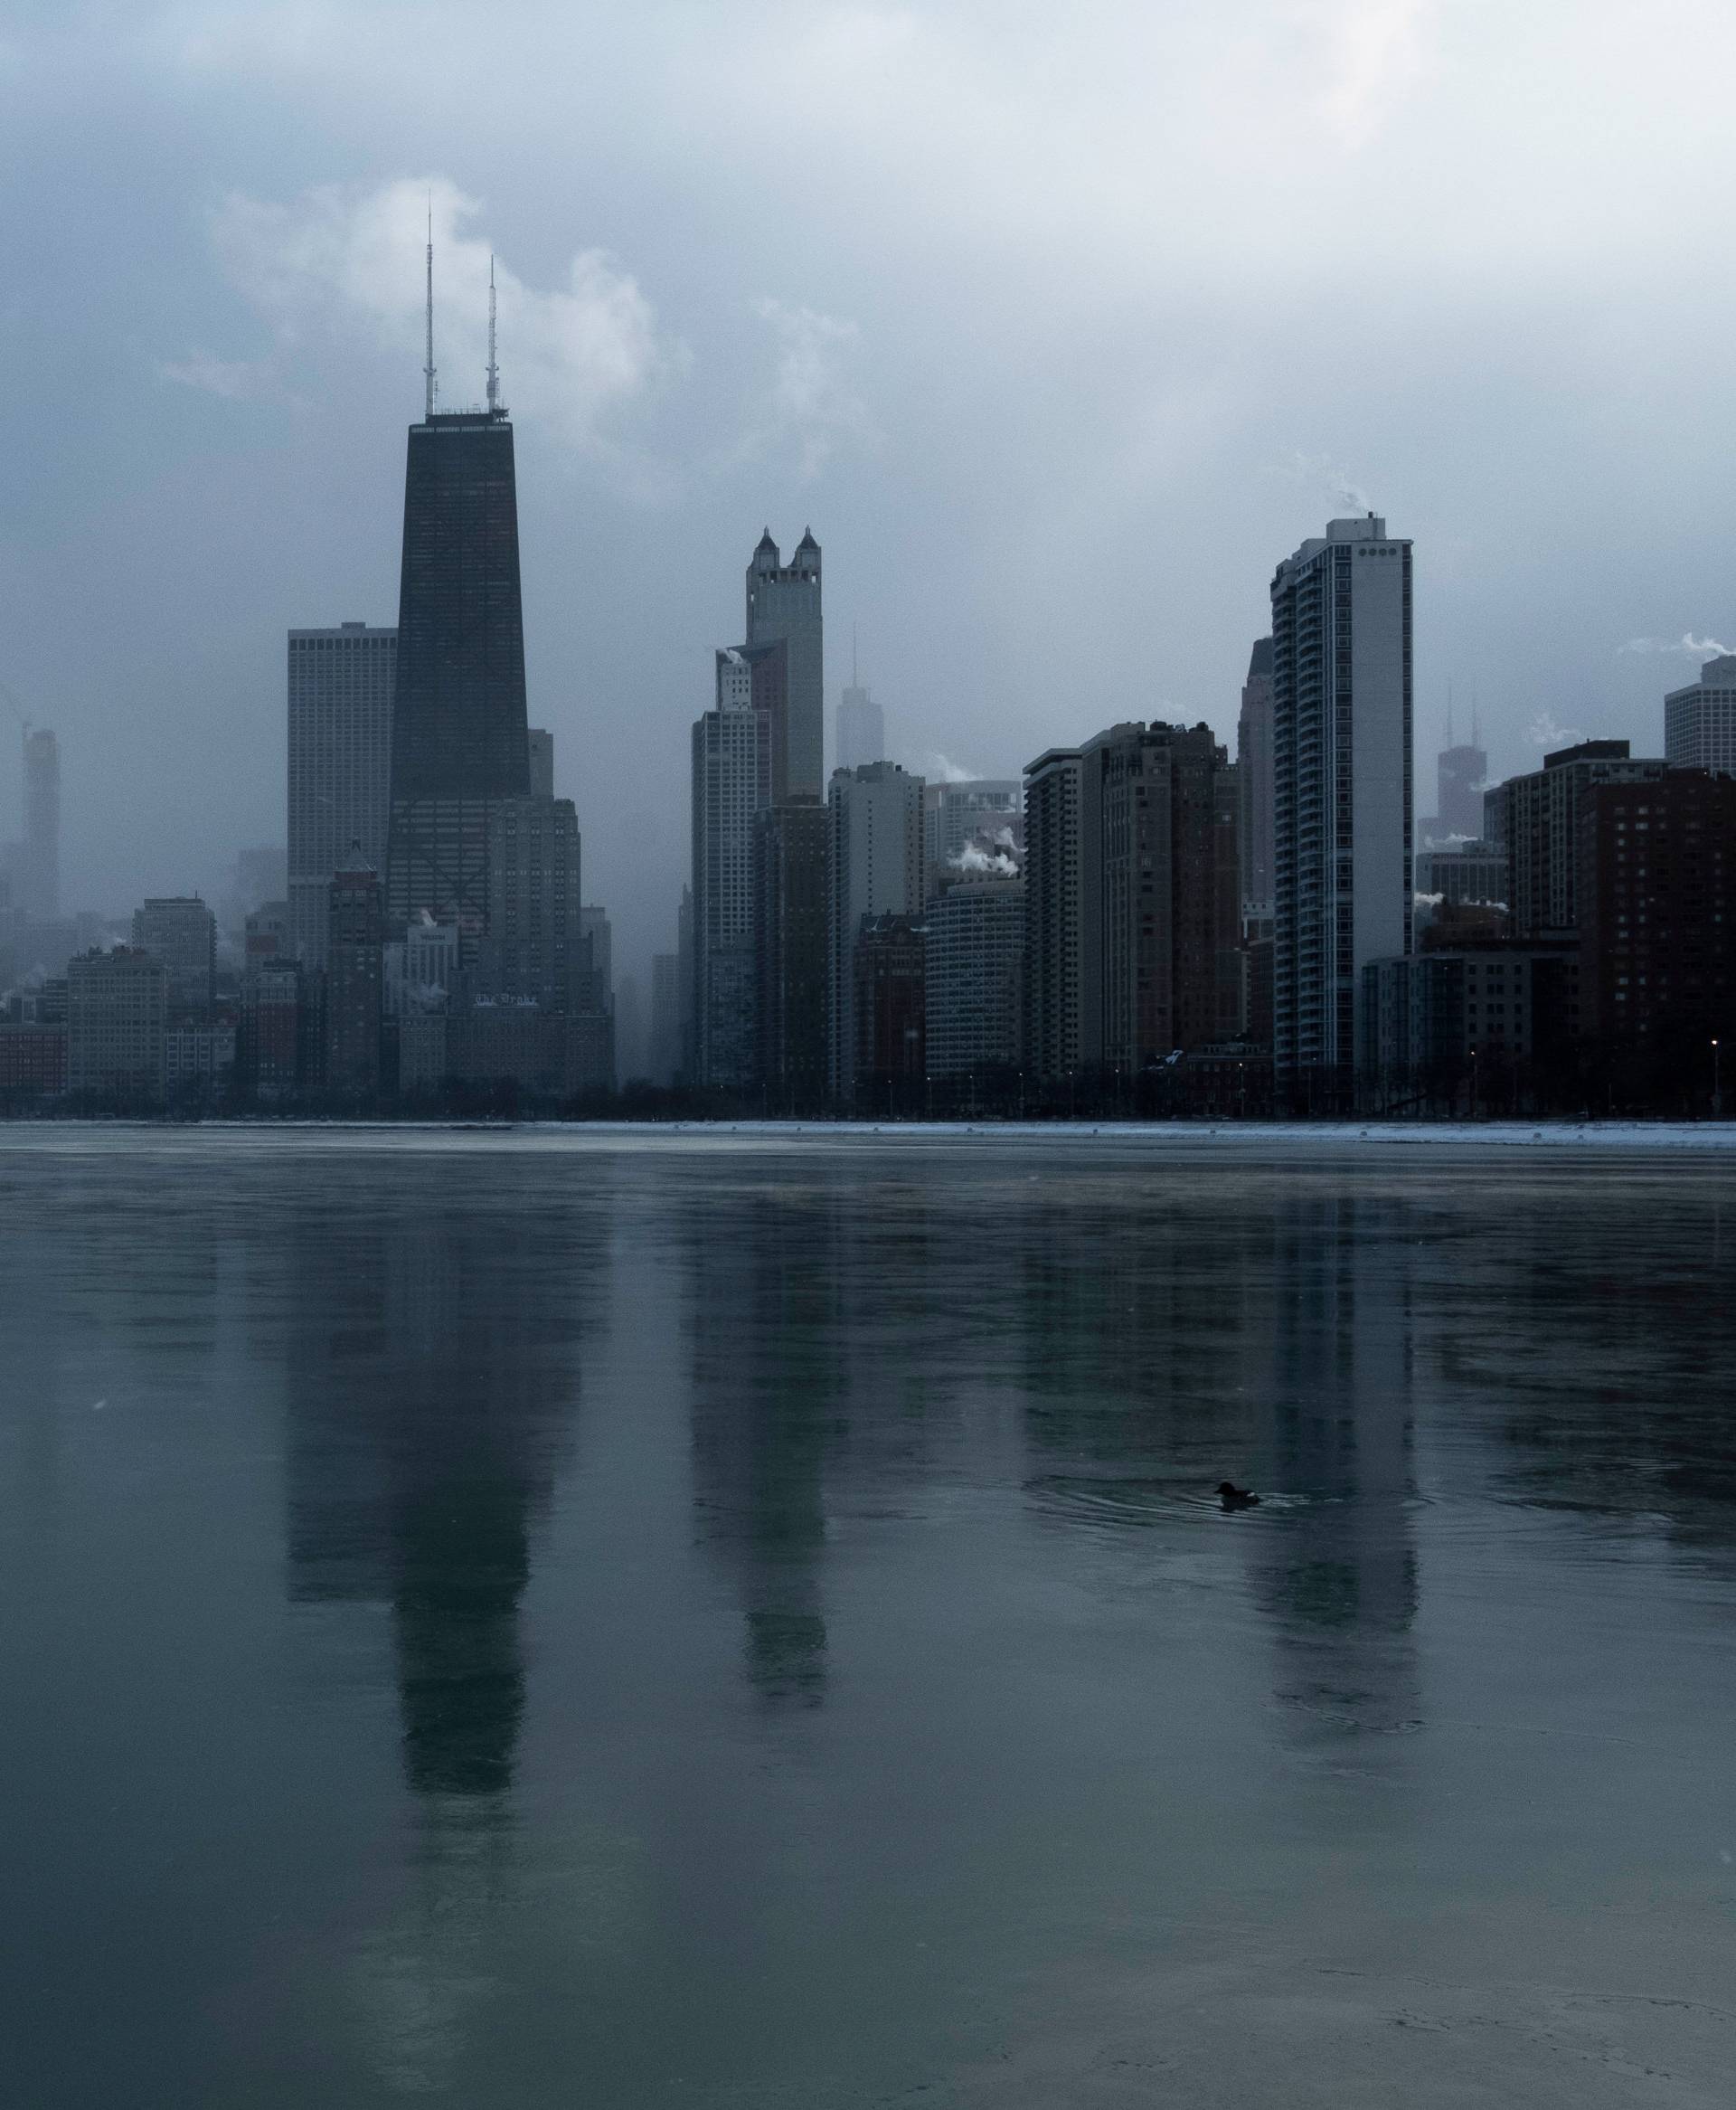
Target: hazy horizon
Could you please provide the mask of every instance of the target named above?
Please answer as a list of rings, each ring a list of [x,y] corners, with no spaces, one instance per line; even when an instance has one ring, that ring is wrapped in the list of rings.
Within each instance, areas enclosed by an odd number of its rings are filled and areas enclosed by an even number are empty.
[[[516,421],[531,716],[556,733],[557,790],[578,802],[589,899],[610,910],[619,973],[670,945],[687,849],[687,730],[710,700],[712,649],[741,639],[742,569],[767,524],[787,552],[810,524],[826,553],[828,743],[854,626],[894,760],[999,776],[1120,718],[1206,719],[1227,743],[1274,564],[1333,515],[1371,506],[1417,544],[1418,812],[1428,813],[1450,687],[1462,737],[1475,702],[1496,776],[1580,733],[1662,748],[1662,701],[1736,623],[1725,558],[1736,508],[1704,432],[1730,361],[1712,240],[1732,156],[1709,83],[1736,57],[1736,20],[1705,5],[1659,7],[1542,5],[1517,21],[1477,1],[1250,5],[1230,30],[1204,6],[1089,5],[1068,15],[1012,5],[846,5],[514,11],[506,34],[443,5],[14,8],[0,35],[5,167],[17,210],[3,314],[12,368],[0,678],[62,744],[67,905],[123,912],[146,893],[214,890],[238,847],[284,840],[284,633],[293,626],[395,621],[405,428],[420,414],[422,215],[433,198],[443,400],[481,396],[487,255],[499,262],[503,391]],[[0,738],[0,835],[16,832],[18,743]]]

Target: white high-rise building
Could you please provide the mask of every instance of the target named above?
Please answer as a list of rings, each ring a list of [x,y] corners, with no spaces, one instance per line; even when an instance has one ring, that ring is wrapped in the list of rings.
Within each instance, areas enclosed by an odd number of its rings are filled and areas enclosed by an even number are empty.
[[[305,965],[326,964],[329,882],[358,848],[363,860],[382,872],[386,868],[397,631],[349,621],[334,629],[290,630],[288,647],[288,870],[292,948]]]
[[[1337,519],[1278,565],[1273,581],[1274,982],[1275,1068],[1280,1105],[1332,1103],[1345,1094],[1356,1047],[1355,1007],[1365,961],[1409,953],[1411,945],[1412,706],[1411,543],[1388,535],[1383,518]]]
[[[1665,699],[1665,753],[1672,766],[1702,769],[1716,774],[1736,774],[1736,656],[1718,656],[1705,662],[1694,685],[1669,693]]]
[[[737,1092],[751,1089],[758,1078],[754,869],[755,817],[771,803],[772,714],[754,707],[752,665],[743,655],[729,650],[717,655],[717,705],[693,725],[692,793],[693,1058],[699,1083]]]

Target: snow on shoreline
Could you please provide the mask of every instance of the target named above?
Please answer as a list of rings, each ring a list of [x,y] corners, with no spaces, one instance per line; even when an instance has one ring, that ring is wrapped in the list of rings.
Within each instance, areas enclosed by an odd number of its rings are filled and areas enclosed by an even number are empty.
[[[221,1145],[230,1138],[316,1138],[381,1143],[392,1138],[587,1143],[684,1143],[822,1146],[878,1140],[914,1149],[935,1143],[1014,1144],[1043,1149],[1096,1144],[1105,1151],[1158,1153],[1207,1148],[1238,1152],[1540,1150],[1736,1153],[1736,1122],[1488,1121],[1451,1123],[1219,1121],[1108,1122],[739,1121],[589,1121],[455,1120],[409,1121],[231,1118],[189,1122],[109,1120],[16,1123],[0,1128],[0,1146],[53,1147],[54,1139],[88,1144],[123,1134]]]

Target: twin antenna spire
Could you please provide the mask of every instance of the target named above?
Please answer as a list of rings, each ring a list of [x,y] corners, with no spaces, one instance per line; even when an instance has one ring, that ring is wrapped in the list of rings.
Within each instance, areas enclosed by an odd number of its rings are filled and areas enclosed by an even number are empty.
[[[426,253],[425,360],[425,416],[431,420],[435,412],[438,395],[437,373],[434,357],[432,213],[429,202]],[[491,415],[499,409],[499,378],[496,354],[496,300],[494,256],[491,251],[489,267],[488,355],[486,373],[486,404]]]

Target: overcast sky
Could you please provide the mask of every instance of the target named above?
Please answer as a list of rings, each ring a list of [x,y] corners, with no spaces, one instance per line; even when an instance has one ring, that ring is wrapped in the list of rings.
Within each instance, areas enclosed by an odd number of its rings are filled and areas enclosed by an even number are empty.
[[[516,419],[532,719],[556,731],[557,787],[579,803],[589,897],[610,907],[627,968],[669,943],[686,853],[688,725],[709,699],[712,648],[740,638],[742,571],[763,525],[788,549],[810,522],[825,550],[829,711],[848,672],[852,625],[897,759],[995,775],[1122,717],[1205,718],[1232,743],[1238,691],[1275,563],[1334,514],[1372,506],[1416,544],[1420,813],[1433,809],[1432,761],[1451,684],[1463,727],[1475,695],[1497,775],[1579,732],[1661,745],[1661,695],[1736,627],[1731,254],[1736,8],[1694,0],[1121,0],[595,5],[12,5],[0,6],[0,305],[8,387],[0,502],[0,679],[61,737],[72,904],[124,909],[144,892],[212,886],[238,845],[284,839],[284,630],[347,619],[395,621],[405,425],[420,414],[421,218],[433,189],[443,393],[480,397],[488,250],[499,257],[503,392]],[[0,737],[0,818],[14,826],[17,742]]]

